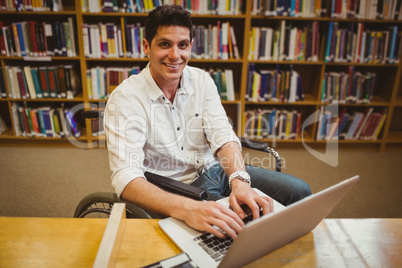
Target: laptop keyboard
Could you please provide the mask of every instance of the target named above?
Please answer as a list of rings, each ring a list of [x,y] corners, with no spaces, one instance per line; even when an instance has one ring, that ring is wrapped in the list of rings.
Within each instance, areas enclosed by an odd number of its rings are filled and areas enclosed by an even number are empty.
[[[221,239],[209,233],[204,233],[194,238],[194,241],[198,242],[198,246],[199,244],[205,251],[207,253],[217,262],[221,261],[225,255],[232,244],[233,240],[233,239],[229,237],[225,239]]]
[[[194,238],[194,241],[198,242],[198,245],[202,247],[205,251],[207,253],[217,262],[221,261],[229,249],[232,244],[233,239],[228,236],[226,239],[221,239],[217,237],[210,233],[204,233]],[[251,208],[250,210],[246,204],[241,206],[246,215],[243,221],[246,224],[254,219],[253,218]],[[261,209],[260,216],[263,215],[262,211]]]

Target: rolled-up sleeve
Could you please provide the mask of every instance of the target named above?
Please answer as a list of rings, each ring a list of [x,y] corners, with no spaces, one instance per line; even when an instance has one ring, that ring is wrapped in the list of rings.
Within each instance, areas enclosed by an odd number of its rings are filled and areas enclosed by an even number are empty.
[[[147,131],[147,125],[146,121],[143,117],[139,116],[135,109],[133,103],[127,100],[127,96],[117,90],[110,96],[105,109],[104,123],[108,147],[109,159],[109,165],[112,172],[111,181],[116,193],[120,196],[129,182],[139,177],[144,177],[144,145],[146,141]]]
[[[218,150],[225,144],[229,142],[234,141],[238,143],[241,149],[241,143],[234,131],[221,102],[220,98],[218,94],[217,88],[211,77],[205,76],[205,82],[206,86],[204,90],[203,111],[203,125],[206,136],[208,141],[209,141],[211,150],[215,158]]]

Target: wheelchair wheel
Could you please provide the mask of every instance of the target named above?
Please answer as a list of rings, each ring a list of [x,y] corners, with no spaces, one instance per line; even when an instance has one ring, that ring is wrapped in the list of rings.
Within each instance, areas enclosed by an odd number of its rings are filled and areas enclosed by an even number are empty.
[[[88,195],[82,199],[76,208],[74,215],[75,218],[107,218],[109,217],[114,203],[122,202],[115,193],[107,192],[97,192]],[[124,202],[126,203],[126,218],[152,218],[149,214],[142,209],[131,203]]]

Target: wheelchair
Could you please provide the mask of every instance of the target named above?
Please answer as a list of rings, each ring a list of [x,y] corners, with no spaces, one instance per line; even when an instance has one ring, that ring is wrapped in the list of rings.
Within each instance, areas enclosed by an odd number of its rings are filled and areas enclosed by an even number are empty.
[[[108,218],[115,203],[126,203],[126,218],[141,218],[146,219],[161,218],[164,216],[148,212],[132,203],[124,201],[117,196],[117,194],[110,192],[94,192],[84,197],[79,203],[76,208],[74,215],[75,218]],[[145,176],[150,182],[167,191],[183,195],[198,200],[207,200],[207,193],[199,188],[187,184],[154,174],[145,171]],[[266,153],[273,156],[276,162],[275,169],[276,171],[281,172],[281,158],[277,151],[270,147],[264,142],[254,141],[244,138],[240,138],[242,147]],[[104,111],[101,109],[90,109],[82,112],[82,116],[87,119],[102,119]]]

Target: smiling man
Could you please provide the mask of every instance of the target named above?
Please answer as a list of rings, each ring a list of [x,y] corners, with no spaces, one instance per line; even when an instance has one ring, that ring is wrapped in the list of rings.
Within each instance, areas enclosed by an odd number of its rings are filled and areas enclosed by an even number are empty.
[[[185,67],[190,58],[191,53],[192,43],[188,28],[180,26],[173,25],[171,26],[160,26],[157,30],[153,39],[152,40],[144,39],[143,44],[145,54],[150,56],[150,71],[152,76],[156,83],[168,99],[173,103],[174,97],[177,90],[179,81]]]
[[[254,218],[259,218],[259,208],[263,209],[264,214],[271,212],[273,208],[272,198],[259,196],[251,187],[256,187],[281,203],[287,205],[311,194],[310,188],[304,181],[287,174],[245,165],[241,153],[241,145],[230,124],[220,100],[215,84],[209,74],[198,68],[186,66],[190,58],[193,39],[191,34],[192,26],[189,12],[178,6],[159,6],[149,13],[145,25],[144,51],[149,57],[149,64],[140,74],[131,76],[120,84],[110,96],[105,111],[105,127],[108,145],[110,167],[112,171],[112,184],[116,192],[120,197],[149,211],[174,217],[201,231],[206,231],[222,238],[227,234],[235,239],[244,226],[242,219],[245,215],[240,206],[245,203],[252,209]],[[197,186],[206,190],[212,201],[228,195],[233,211],[214,201],[203,202],[166,192],[150,183],[144,177],[145,170],[151,172]]]

